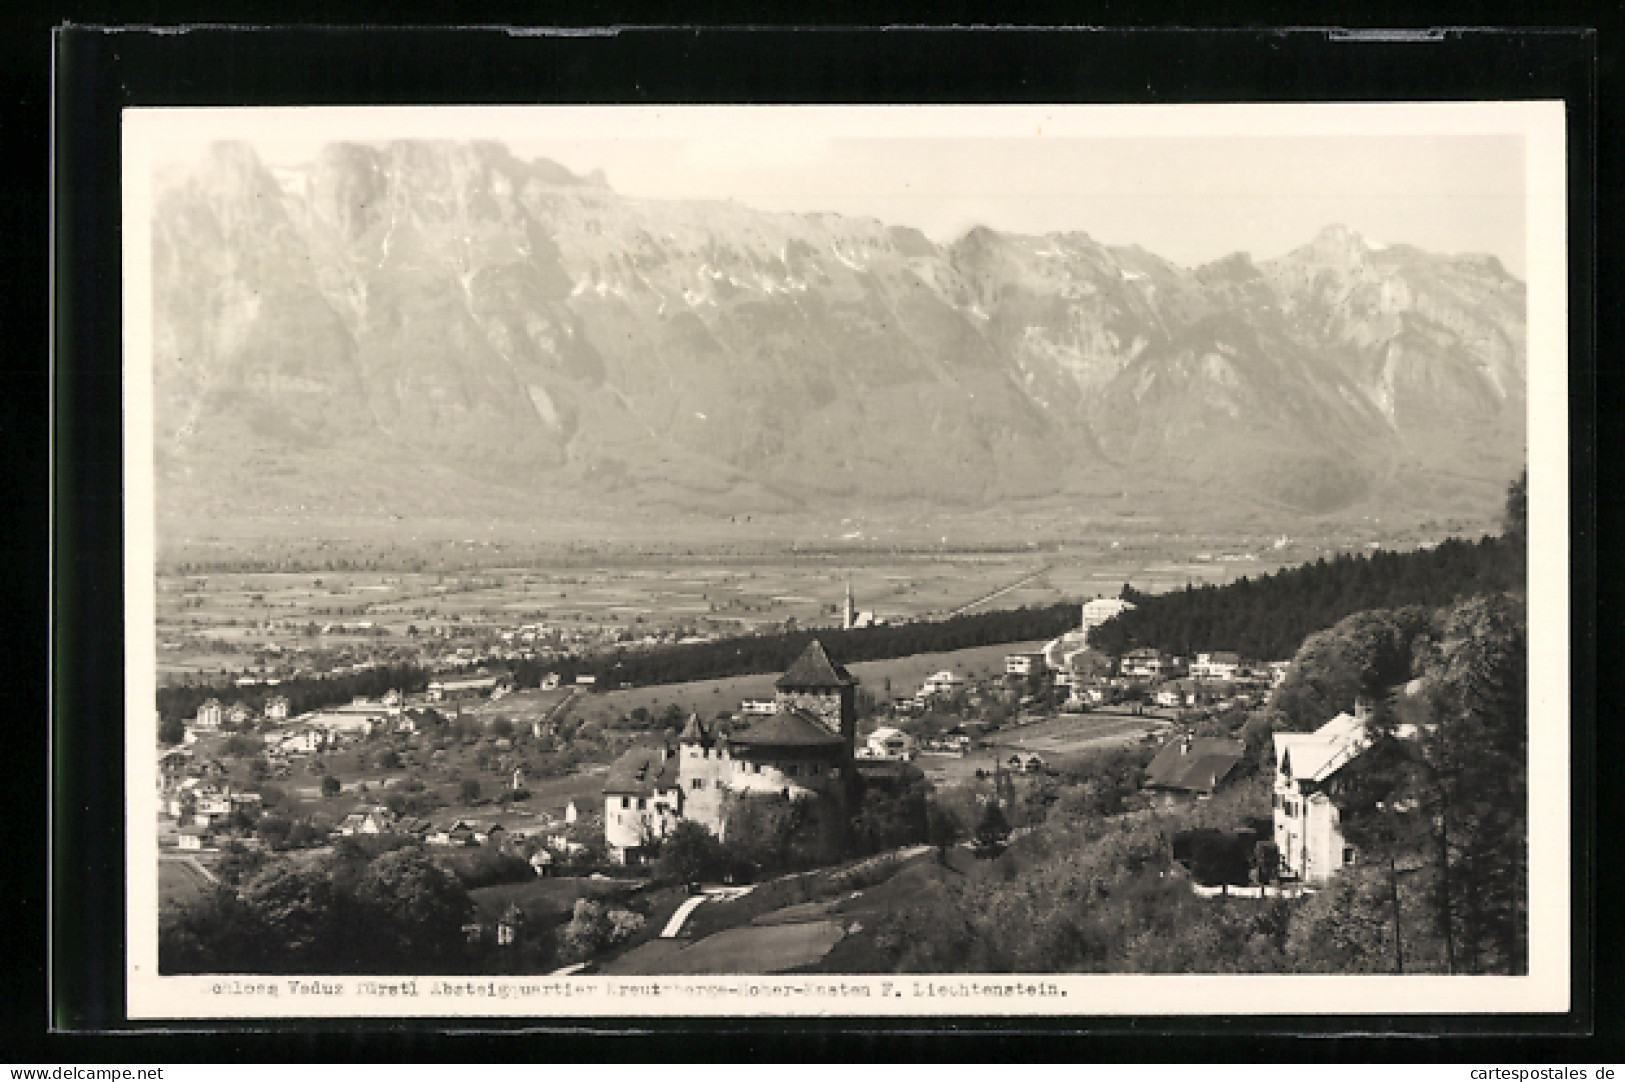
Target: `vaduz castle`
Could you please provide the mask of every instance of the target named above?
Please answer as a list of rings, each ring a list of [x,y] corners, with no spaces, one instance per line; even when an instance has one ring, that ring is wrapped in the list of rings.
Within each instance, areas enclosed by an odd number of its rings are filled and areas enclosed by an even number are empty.
[[[648,847],[685,820],[701,823],[719,838],[724,838],[730,803],[750,796],[781,795],[794,799],[845,795],[854,780],[857,679],[830,658],[816,638],[776,682],[775,712],[760,717],[744,731],[724,736],[711,729],[695,714],[675,743],[632,748],[612,765],[605,786],[605,838],[612,859],[624,863],[642,860]]]

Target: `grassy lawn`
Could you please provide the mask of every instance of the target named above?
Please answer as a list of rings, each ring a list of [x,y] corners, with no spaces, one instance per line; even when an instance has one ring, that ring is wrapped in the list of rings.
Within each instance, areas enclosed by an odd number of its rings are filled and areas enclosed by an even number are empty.
[[[671,704],[676,703],[684,714],[697,713],[709,721],[720,711],[735,712],[744,698],[772,698],[777,674],[763,674],[591,693],[577,697],[569,708],[570,716],[583,722],[608,723],[641,707],[658,718]]]
[[[728,930],[689,945],[680,940],[652,940],[602,967],[599,972],[610,974],[773,974],[811,965],[823,958],[845,933],[840,921],[821,921],[749,926]]]
[[[213,891],[213,886],[190,861],[178,859],[160,859],[158,867],[158,884],[159,902],[161,909],[193,903]]]
[[[962,676],[977,679],[994,678],[1004,674],[1005,658],[1009,654],[1038,652],[1047,640],[1022,642],[978,647],[942,653],[923,653],[900,658],[854,663],[847,668],[862,682],[862,686],[877,696],[884,696],[886,679],[891,679],[891,697],[913,695],[925,678],[943,669],[950,669]]]
[[[545,877],[524,882],[483,887],[469,892],[480,914],[485,917],[497,917],[511,903],[517,903],[528,915],[542,912],[569,913],[578,898],[605,898],[627,894],[642,881],[594,880],[589,878]]]
[[[780,878],[760,885],[750,894],[728,901],[707,901],[693,911],[680,937],[667,940],[652,938],[601,964],[598,971],[608,974],[679,974],[778,973],[814,966],[854,927],[861,931],[863,923],[848,920],[848,913],[863,913],[861,898],[875,890],[897,905],[897,892],[885,890],[889,883],[935,857],[928,854],[897,862],[856,861],[854,865]],[[853,884],[879,884],[856,890]]]
[[[892,962],[877,948],[876,935],[888,915],[905,906],[936,884],[957,879],[971,871],[978,862],[967,850],[957,848],[949,852],[946,868],[933,853],[916,858],[894,876],[857,896],[841,899],[835,906],[832,916],[845,924],[848,933],[824,956],[796,972],[832,974],[863,974],[892,972]]]

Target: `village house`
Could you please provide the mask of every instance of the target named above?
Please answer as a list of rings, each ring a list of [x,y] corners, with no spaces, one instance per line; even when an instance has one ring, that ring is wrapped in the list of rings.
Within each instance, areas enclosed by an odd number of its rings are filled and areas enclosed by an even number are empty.
[[[499,678],[493,674],[467,677],[438,679],[430,682],[427,687],[427,699],[432,702],[453,701],[480,698],[489,698],[497,688]]]
[[[200,851],[213,845],[213,832],[206,827],[194,825],[180,827],[177,833],[177,847],[182,850],[191,851]]]
[[[235,703],[226,711],[225,722],[234,728],[240,728],[252,722],[254,718],[253,712],[242,702]]]
[[[372,806],[349,814],[338,824],[337,833],[344,836],[361,835],[375,835],[393,833],[396,823],[396,816],[385,806]]]
[[[1223,738],[1197,738],[1187,733],[1166,742],[1144,770],[1143,786],[1173,794],[1208,796],[1221,787],[1242,762],[1246,751],[1240,741]]]
[[[454,817],[433,823],[425,834],[425,841],[429,844],[441,846],[470,846],[476,844],[476,824],[470,820]]]
[[[739,713],[744,716],[766,716],[777,712],[778,704],[775,699],[745,699],[740,702]]]
[[[1140,648],[1127,652],[1121,659],[1119,670],[1123,676],[1146,679],[1156,679],[1161,677],[1166,669],[1162,653],[1154,648]]]
[[[193,727],[202,731],[213,731],[219,729],[224,719],[224,708],[218,699],[210,698],[199,706],[194,720]]]
[[[916,749],[916,742],[913,736],[894,727],[882,726],[870,734],[866,739],[865,746],[857,753],[865,758],[907,760],[913,759]]]
[[[1044,655],[1040,652],[1006,655],[1005,660],[1005,672],[1007,676],[1026,677],[1043,674],[1047,668]]]
[[[923,700],[938,696],[949,696],[964,688],[966,683],[965,679],[950,670],[942,670],[925,678],[917,697]]]
[[[264,705],[263,714],[267,721],[276,722],[286,721],[290,712],[290,702],[286,696],[274,695],[267,699]]]
[[[192,809],[192,824],[199,827],[210,827],[220,824],[230,817],[233,807],[229,793],[213,787],[206,787],[196,792]]]
[[[1312,733],[1274,733],[1276,767],[1272,798],[1275,842],[1279,850],[1283,875],[1307,883],[1323,883],[1357,856],[1344,842],[1335,795],[1338,772],[1370,746],[1366,730],[1369,717],[1368,706],[1357,702],[1354,714],[1342,713]]]
[[[190,771],[194,754],[191,750],[177,746],[164,752],[158,758],[158,779],[160,791],[167,790],[180,782]]]
[[[744,731],[723,736],[692,715],[674,747],[668,744],[634,747],[614,763],[605,784],[604,833],[611,858],[623,863],[641,860],[649,846],[685,820],[698,822],[720,838],[725,834],[729,800],[754,795],[782,795],[796,800],[834,793],[854,776],[857,680],[830,660],[821,643],[815,639],[776,682],[775,712],[761,716]]]
[[[1229,682],[1236,679],[1241,666],[1241,659],[1237,653],[1225,651],[1198,654],[1190,666],[1189,673],[1192,679]]]

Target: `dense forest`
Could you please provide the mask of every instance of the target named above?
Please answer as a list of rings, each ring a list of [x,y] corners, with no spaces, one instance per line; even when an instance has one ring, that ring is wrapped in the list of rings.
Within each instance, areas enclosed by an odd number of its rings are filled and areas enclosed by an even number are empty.
[[[1471,541],[1450,539],[1429,550],[1348,555],[1282,570],[1262,577],[1150,596],[1126,586],[1121,596],[1136,605],[1095,630],[1092,641],[1107,654],[1119,655],[1134,648],[1149,647],[1184,657],[1199,651],[1230,650],[1254,660],[1289,659],[1309,635],[1355,612],[1417,605],[1436,608],[1462,597],[1523,590],[1522,542],[1506,536]]]

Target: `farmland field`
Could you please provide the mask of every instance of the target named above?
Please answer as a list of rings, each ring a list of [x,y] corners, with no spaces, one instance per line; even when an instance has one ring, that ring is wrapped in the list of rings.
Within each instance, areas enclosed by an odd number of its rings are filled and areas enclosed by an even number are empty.
[[[1252,539],[1232,552],[1194,538],[1117,547],[1078,545],[968,552],[819,551],[604,553],[593,562],[579,553],[524,565],[451,567],[438,571],[324,570],[159,575],[157,601],[159,675],[172,679],[257,668],[269,672],[283,655],[298,650],[395,651],[432,656],[458,637],[530,628],[531,638],[512,641],[546,646],[625,632],[636,638],[658,631],[728,635],[781,626],[791,617],[802,626],[833,626],[849,580],[860,609],[892,621],[943,616],[965,609],[1007,608],[1116,595],[1125,582],[1151,592],[1266,572],[1322,551],[1297,545],[1279,549]]]
[[[1161,732],[1171,723],[1160,716],[1095,713],[1078,715],[1065,714],[1029,725],[1003,729],[993,735],[993,747],[975,750],[962,757],[922,755],[914,762],[934,784],[946,786],[962,784],[974,780],[977,770],[992,771],[995,765],[1017,752],[1039,754],[1050,767],[1065,766],[1069,758],[1140,741]]]

